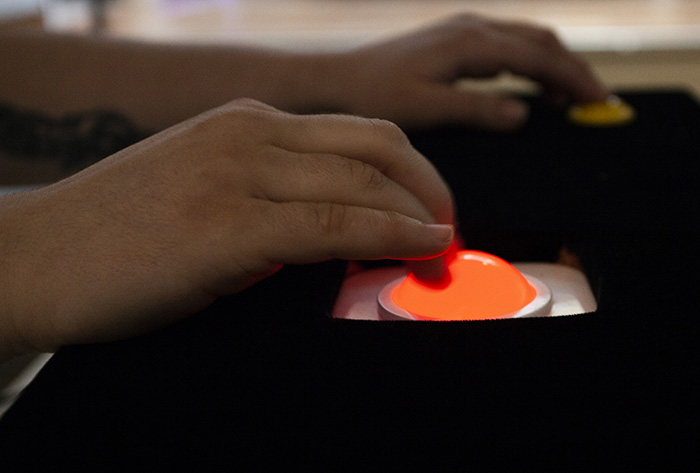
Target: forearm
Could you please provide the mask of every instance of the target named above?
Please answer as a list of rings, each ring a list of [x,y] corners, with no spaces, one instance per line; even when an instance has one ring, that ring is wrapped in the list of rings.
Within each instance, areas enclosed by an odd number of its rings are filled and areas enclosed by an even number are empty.
[[[22,340],[21,330],[15,317],[16,309],[20,299],[26,294],[20,281],[22,274],[31,263],[32,258],[28,254],[24,261],[17,261],[17,255],[23,253],[21,246],[23,225],[18,225],[17,196],[5,196],[0,198],[0,364],[14,357],[35,350]]]
[[[305,55],[279,51],[221,45],[175,45],[133,42],[104,38],[28,33],[0,34],[0,61],[3,71],[0,81],[0,101],[56,115],[94,109],[107,109],[122,113],[147,130],[159,130],[203,111],[240,97],[251,97],[285,110],[300,112],[339,110],[335,88],[340,88],[337,78],[347,76],[340,70],[343,62],[340,55]]]

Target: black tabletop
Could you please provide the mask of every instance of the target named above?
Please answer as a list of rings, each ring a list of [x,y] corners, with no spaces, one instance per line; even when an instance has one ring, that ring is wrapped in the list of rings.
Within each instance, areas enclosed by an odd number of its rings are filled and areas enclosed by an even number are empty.
[[[637,110],[637,119],[628,126],[590,129],[568,123],[563,112],[532,101],[532,116],[527,126],[517,133],[497,133],[451,128],[411,133],[412,143],[437,165],[453,189],[459,208],[460,227],[467,247],[490,252],[509,260],[554,261],[563,245],[577,255],[599,302],[597,313],[566,317],[470,322],[381,322],[334,320],[328,317],[345,271],[343,261],[289,268],[237,295],[220,300],[199,315],[152,334],[117,343],[67,347],[55,355],[0,423],[0,461],[28,471],[43,466],[90,466],[100,471],[148,468],[186,470],[219,467],[244,470],[276,466],[339,469],[352,464],[370,465],[389,456],[395,466],[422,461],[447,472],[519,459],[542,469],[564,468],[597,471],[639,466],[682,471],[696,466],[695,440],[698,436],[698,302],[698,183],[700,179],[700,105],[682,90],[621,94]]]

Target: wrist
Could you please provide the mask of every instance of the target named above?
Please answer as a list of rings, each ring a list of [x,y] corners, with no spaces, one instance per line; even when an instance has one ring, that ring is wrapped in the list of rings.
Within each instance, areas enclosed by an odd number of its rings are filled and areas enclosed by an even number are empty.
[[[285,64],[284,82],[281,86],[279,95],[284,95],[295,102],[289,104],[288,110],[300,113],[351,113],[354,93],[351,88],[357,87],[351,79],[353,75],[349,62],[349,53],[337,52],[339,53],[302,53],[289,55],[284,62]]]
[[[21,324],[18,318],[23,311],[20,307],[23,299],[26,295],[21,283],[23,268],[23,262],[17,259],[17,254],[22,252],[20,248],[21,240],[18,228],[16,214],[13,210],[16,206],[14,195],[0,198],[0,363],[33,350],[31,346],[22,335]]]

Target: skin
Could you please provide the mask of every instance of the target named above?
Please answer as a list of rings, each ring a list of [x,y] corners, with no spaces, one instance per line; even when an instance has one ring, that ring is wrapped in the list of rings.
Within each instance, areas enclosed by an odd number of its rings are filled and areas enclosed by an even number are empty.
[[[453,238],[451,193],[431,164],[411,147],[402,131],[390,122],[340,115],[294,116],[253,100],[238,100],[175,126],[61,182],[28,194],[4,199],[0,211],[2,268],[13,268],[2,273],[2,344],[15,353],[30,350],[51,351],[62,345],[125,337],[162,326],[173,320],[201,310],[219,296],[240,291],[278,270],[285,263],[310,263],[334,258],[357,259],[426,257],[445,251]]]
[[[392,122],[358,116],[386,118],[407,129],[448,123],[504,130],[517,128],[527,118],[526,106],[512,97],[455,88],[455,80],[467,76],[487,77],[507,70],[530,77],[542,85],[545,96],[556,100],[597,101],[609,95],[584,63],[564,48],[549,31],[534,26],[461,16],[428,28],[356,50],[330,54],[302,54],[226,46],[198,46],[142,44],[106,39],[12,33],[0,34],[0,100],[53,115],[101,107],[120,111],[150,130],[165,130],[64,180],[40,190],[0,199],[0,361],[28,351],[53,351],[63,345],[118,339],[149,331],[199,311],[220,296],[243,290],[288,263],[310,263],[334,258],[357,259],[397,258],[419,260],[414,268],[428,279],[442,274],[442,255],[454,238],[451,192],[429,162],[411,147],[403,132]],[[340,111],[356,115],[298,115],[317,111]]]
[[[503,22],[470,15],[464,15],[366,47],[330,54],[304,54],[246,47],[215,45],[177,45],[131,42],[101,37],[83,37],[26,33],[0,33],[0,64],[4,65],[0,85],[0,101],[57,115],[98,108],[120,111],[146,129],[158,131],[236,98],[250,97],[291,113],[338,112],[388,119],[405,128],[424,127],[447,123],[494,129],[512,129],[521,125],[528,115],[523,103],[509,96],[455,87],[455,80],[465,77],[489,77],[505,71],[531,78],[542,86],[546,97],[579,102],[603,101],[609,93],[583,61],[564,47],[549,29],[515,22]]]
[[[526,106],[520,99],[492,92],[476,91],[455,87],[455,81],[461,78],[489,78],[506,71],[532,79],[541,86],[545,99],[554,103],[602,101],[609,95],[609,91],[598,81],[589,67],[581,58],[566,49],[551,30],[533,25],[516,22],[500,22],[465,14],[414,33],[349,53],[351,67],[359,76],[347,95],[354,113],[365,115],[378,108],[384,111],[382,117],[399,123],[406,128],[453,124],[496,130],[512,130],[523,124],[528,114]],[[372,84],[371,91],[367,91],[367,84]]]

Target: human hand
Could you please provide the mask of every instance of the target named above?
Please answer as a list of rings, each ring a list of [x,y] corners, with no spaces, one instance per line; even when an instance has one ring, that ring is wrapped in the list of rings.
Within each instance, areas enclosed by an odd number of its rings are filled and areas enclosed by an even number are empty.
[[[239,291],[274,272],[283,264],[300,264],[332,259],[416,258],[436,255],[447,249],[453,237],[451,193],[438,173],[410,144],[399,128],[387,122],[335,115],[296,116],[250,100],[239,100],[184,122],[123,151],[55,185],[0,201],[0,252],[4,263],[0,279],[5,295],[0,312],[0,341],[14,353],[32,349],[50,351],[62,345],[122,338],[150,330],[203,309],[217,297]]]
[[[559,103],[568,99],[582,102],[603,100],[610,94],[581,58],[566,49],[550,30],[525,23],[496,21],[472,15],[463,15],[407,35],[356,50],[347,54],[344,90],[337,95],[347,101],[343,108],[363,116],[380,116],[407,127],[447,124],[463,124],[487,129],[506,130],[520,126],[528,116],[525,103],[511,96],[456,87],[455,82],[462,78],[487,78],[506,71],[532,79],[542,87],[545,96]]]

